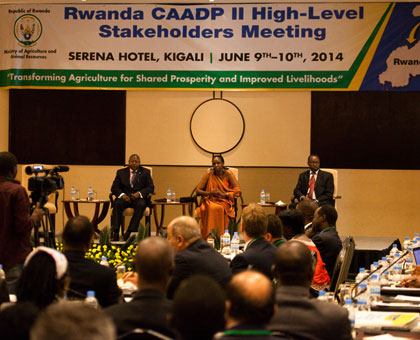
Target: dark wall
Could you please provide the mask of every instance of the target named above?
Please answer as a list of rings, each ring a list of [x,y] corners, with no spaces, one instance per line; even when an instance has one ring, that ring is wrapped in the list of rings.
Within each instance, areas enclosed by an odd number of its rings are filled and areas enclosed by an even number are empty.
[[[420,169],[420,159],[419,155],[420,141],[420,92],[312,92],[311,143],[311,152],[321,156],[322,167],[358,169]]]
[[[120,165],[125,163],[126,98],[124,91],[74,90],[9,90],[9,150],[14,153],[21,164],[36,163],[82,165]]]

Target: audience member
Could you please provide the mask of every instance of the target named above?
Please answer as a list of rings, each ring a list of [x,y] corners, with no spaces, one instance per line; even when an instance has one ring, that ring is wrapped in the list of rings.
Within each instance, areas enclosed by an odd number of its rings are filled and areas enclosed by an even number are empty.
[[[328,172],[320,170],[320,158],[316,155],[310,155],[308,158],[308,162],[309,170],[302,173],[299,176],[298,182],[294,190],[294,198],[300,201],[307,199],[315,200],[320,206],[328,204],[334,205],[333,195],[334,191],[334,185],[333,176]]]
[[[211,277],[223,287],[228,283],[231,278],[231,274],[226,260],[206,242],[201,239],[200,229],[196,220],[191,217],[183,216],[175,219],[169,224],[167,230],[169,243],[172,245],[175,251],[175,266],[173,275],[168,288],[168,297],[173,298],[176,289],[183,280],[195,274],[207,275]]]
[[[312,287],[316,290],[321,290],[327,288],[330,282],[330,278],[326,269],[325,265],[319,252],[312,240],[307,237],[304,233],[304,217],[302,213],[294,209],[287,209],[289,210],[282,211],[279,215],[283,225],[284,229],[284,236],[289,240],[293,240],[301,242],[306,246],[307,246],[317,259],[315,273],[313,277]]]
[[[224,329],[225,323],[224,315],[225,311],[225,295],[221,287],[212,278],[205,276],[195,275],[182,282],[174,297],[172,312],[170,318],[170,322],[177,334],[177,340],[208,340],[212,339],[215,333]]]
[[[196,189],[196,193],[202,197],[200,206],[196,209],[197,215],[200,221],[201,233],[202,238],[205,240],[213,228],[219,237],[227,229],[230,219],[235,218],[234,200],[235,196],[240,196],[241,192],[238,182],[234,174],[228,169],[224,167],[224,158],[220,155],[214,155],[212,158],[212,167],[202,178]]]
[[[316,210],[314,218],[312,231],[314,234],[311,238],[317,247],[326,266],[329,276],[332,277],[335,264],[337,257],[342,248],[342,243],[336,228],[336,222],[338,217],[336,209],[333,206],[327,205],[321,207]]]
[[[0,311],[0,338],[3,340],[29,340],[30,336],[30,330],[39,314],[39,309],[35,305],[30,302],[23,302],[11,304],[5,308]]]
[[[267,217],[268,224],[267,225],[267,232],[265,235],[265,239],[277,247],[281,244],[285,242],[286,242],[286,240],[283,235],[283,227],[281,221],[277,215],[273,214],[269,214]]]
[[[114,270],[108,267],[99,264],[89,259],[85,258],[85,253],[90,249],[94,234],[94,229],[88,218],[84,216],[79,216],[69,219],[65,226],[62,237],[63,239],[63,252],[67,259],[69,264],[70,288],[67,296],[72,299],[85,299],[87,291],[91,290],[95,291],[95,295],[99,303],[103,308],[119,302],[122,295],[116,281],[116,275]]]
[[[312,230],[312,223],[316,209],[320,206],[315,201],[309,200],[301,200],[296,207],[297,210],[301,212],[304,216],[304,221],[305,225],[304,226],[305,233],[309,238],[310,236],[309,235]]]
[[[266,327],[276,310],[273,288],[269,279],[264,275],[258,272],[250,270],[234,275],[226,290],[226,300],[227,329],[223,334],[222,339],[226,340],[235,339],[252,339],[256,340],[265,339],[279,339],[271,336],[271,332]]]
[[[30,333],[30,340],[115,340],[116,336],[115,327],[110,319],[100,310],[94,308],[81,302],[60,301],[48,307],[39,317],[36,321]]]
[[[166,299],[165,295],[167,285],[174,268],[174,252],[168,241],[160,237],[148,237],[139,243],[136,255],[134,260],[138,279],[138,291],[132,301],[128,303],[116,305],[110,307],[104,310],[113,320],[119,335],[129,332],[137,328],[150,329],[167,335],[173,337],[174,335],[168,323],[167,317],[171,306],[170,301]]]
[[[275,252],[276,248],[270,243],[264,237],[267,232],[267,218],[264,210],[259,204],[252,203],[245,207],[242,212],[241,229],[246,244],[244,252],[235,256],[231,263],[232,273],[234,274],[247,269],[253,269],[261,272],[271,279],[272,277],[271,268],[274,262]]]
[[[68,263],[66,257],[61,253],[51,248],[41,246],[36,248],[29,254],[24,263],[22,274],[18,282],[17,293],[17,299],[19,303],[27,301],[31,302],[40,309],[44,309],[58,299],[63,297],[67,290],[69,282],[67,274]]]
[[[276,301],[278,306],[278,310],[269,324],[268,328],[273,331],[277,331],[293,339],[329,340],[336,339],[344,340],[352,338],[349,320],[347,310],[341,307],[331,303],[311,298],[309,291],[315,266],[313,257],[307,247],[299,242],[289,242],[282,245],[277,249],[275,265],[273,272],[276,279],[279,285],[276,291]]]
[[[0,262],[3,266],[10,293],[15,293],[17,282],[22,271],[24,260],[31,251],[30,244],[30,234],[32,229],[36,223],[41,220],[43,214],[43,210],[36,207],[30,216],[30,204],[28,196],[25,189],[18,181],[14,180],[17,173],[17,161],[14,155],[9,152],[0,152]]]
[[[154,184],[149,170],[141,166],[140,157],[136,154],[134,154],[129,157],[129,166],[123,169],[118,170],[110,191],[117,197],[113,205],[112,223],[113,237],[114,242],[119,240],[119,231],[122,224],[123,212],[126,208],[130,207],[134,209],[134,212],[126,232],[123,236],[126,241],[132,232],[136,232],[138,229],[144,211],[147,205],[148,195],[154,192]]]

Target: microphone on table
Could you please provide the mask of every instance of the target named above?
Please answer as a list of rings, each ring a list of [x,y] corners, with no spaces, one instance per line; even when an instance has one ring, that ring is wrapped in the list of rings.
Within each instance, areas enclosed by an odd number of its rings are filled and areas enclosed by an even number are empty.
[[[353,299],[355,298],[363,292],[363,291],[360,292],[355,295],[354,294],[355,289],[363,282],[367,280],[375,273],[383,267],[383,266],[381,263],[376,269],[367,276],[357,283],[356,283],[351,292],[351,295]],[[387,271],[387,270],[400,261],[405,260],[404,257],[405,256],[409,253],[409,251],[405,251],[405,252],[390,264],[383,270],[383,272]]]

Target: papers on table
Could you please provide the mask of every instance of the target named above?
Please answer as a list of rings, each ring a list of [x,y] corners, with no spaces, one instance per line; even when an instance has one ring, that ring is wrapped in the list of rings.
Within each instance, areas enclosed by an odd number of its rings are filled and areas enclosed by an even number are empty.
[[[280,206],[287,205],[285,203],[280,200],[276,202],[275,205]]]
[[[364,311],[356,311],[356,318],[355,327],[359,329],[366,329],[401,330],[409,330],[417,326],[418,322],[419,313],[386,312]]]

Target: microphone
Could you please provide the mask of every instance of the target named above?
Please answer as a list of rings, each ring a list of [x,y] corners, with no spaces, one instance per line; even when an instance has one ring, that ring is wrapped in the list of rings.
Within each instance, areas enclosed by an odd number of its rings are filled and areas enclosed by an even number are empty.
[[[356,283],[351,292],[351,295],[353,299],[355,298],[363,292],[361,292],[357,293],[359,294],[354,295],[354,292],[355,290],[360,284],[368,279],[375,273],[384,266],[381,264],[382,265],[378,265],[377,269],[376,269],[367,276],[360,281],[361,282]],[[410,252],[407,250],[400,256],[390,264],[383,270],[385,272],[395,264],[398,262],[403,260],[405,256]]]
[[[376,269],[360,281],[354,285],[354,286],[351,292],[351,295],[353,299],[355,298],[363,292],[364,291],[357,293],[359,294],[354,295],[354,292],[359,285],[363,282],[367,280],[375,273],[383,267],[383,266],[381,263]]]
[[[56,166],[50,171],[55,172],[68,172],[69,170],[69,166],[61,165],[57,166]]]

